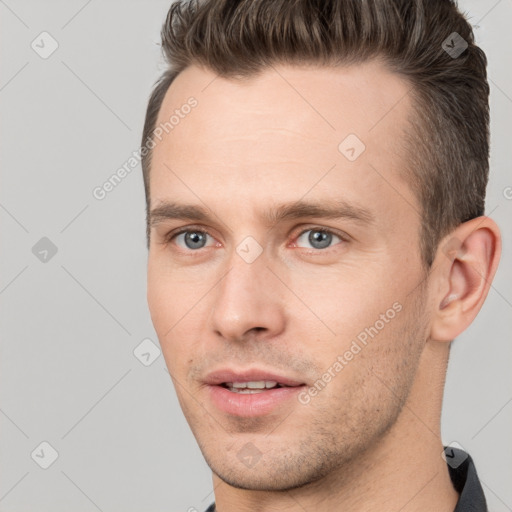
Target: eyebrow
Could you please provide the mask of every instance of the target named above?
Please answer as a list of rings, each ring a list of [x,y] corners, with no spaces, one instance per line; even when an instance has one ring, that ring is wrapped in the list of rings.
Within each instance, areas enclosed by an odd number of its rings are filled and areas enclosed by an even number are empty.
[[[311,217],[329,219],[349,219],[362,224],[372,224],[375,220],[374,215],[367,209],[357,205],[351,204],[343,200],[327,200],[320,203],[300,200],[276,205],[261,214],[261,218],[268,228],[281,221]],[[153,227],[167,220],[176,219],[198,221],[208,221],[213,220],[209,209],[196,205],[184,204],[168,201],[164,201],[150,211],[149,225]]]

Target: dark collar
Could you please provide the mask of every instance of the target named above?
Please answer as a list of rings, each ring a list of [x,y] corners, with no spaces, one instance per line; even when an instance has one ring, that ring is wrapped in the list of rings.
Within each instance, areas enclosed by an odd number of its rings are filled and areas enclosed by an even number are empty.
[[[450,476],[455,489],[460,495],[457,505],[454,512],[488,512],[486,501],[482,487],[478,478],[475,466],[471,457],[464,451],[460,449],[447,446],[445,449],[445,456],[448,466]]]
[[[471,457],[467,453],[460,449],[449,447],[445,447],[445,456],[451,480],[455,489],[460,496],[454,512],[488,512],[485,498],[482,487],[479,481],[474,463]],[[205,512],[215,512],[215,503],[212,503]]]

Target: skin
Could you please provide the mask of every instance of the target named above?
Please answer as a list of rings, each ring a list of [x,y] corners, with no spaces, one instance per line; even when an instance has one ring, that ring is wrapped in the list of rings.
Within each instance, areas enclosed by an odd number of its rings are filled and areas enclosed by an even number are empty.
[[[200,221],[152,216],[148,268],[148,302],[152,319],[183,411],[212,472],[218,511],[325,510],[349,510],[454,511],[458,496],[450,481],[446,463],[441,456],[440,416],[449,345],[473,320],[485,299],[499,259],[500,237],[495,223],[486,216],[463,223],[441,242],[431,270],[424,267],[419,247],[421,208],[406,179],[407,157],[402,142],[411,112],[410,85],[375,61],[355,66],[334,68],[275,66],[244,82],[225,79],[194,65],[180,73],[167,92],[157,124],[164,122],[193,95],[198,106],[154,147],[150,185],[152,212],[167,201],[207,208],[210,218]],[[263,417],[243,418],[223,413],[210,401],[203,379],[208,372],[220,368],[261,368],[302,381],[310,388],[351,346],[354,339],[397,302],[402,309],[306,405],[292,399]],[[277,204],[299,200],[322,203],[343,201],[359,211],[365,210],[371,220],[309,216],[269,223],[262,215]],[[356,134],[367,148],[355,161],[349,161],[337,147],[350,134]],[[205,247],[187,246],[184,235],[172,236],[183,227],[207,230]],[[262,248],[261,254],[249,264],[236,249],[250,235]],[[334,232],[322,249],[308,238],[319,227]],[[259,455],[257,462],[248,468],[239,455],[248,442]]]

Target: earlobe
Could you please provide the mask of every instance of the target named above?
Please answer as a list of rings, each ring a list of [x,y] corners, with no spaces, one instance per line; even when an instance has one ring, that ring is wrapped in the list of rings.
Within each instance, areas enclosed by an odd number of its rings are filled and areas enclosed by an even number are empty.
[[[431,326],[431,339],[438,341],[451,341],[469,326],[481,308],[488,293],[497,268],[501,251],[501,238],[499,229],[494,221],[487,217],[480,217],[461,224],[444,240],[440,243],[434,263],[437,294],[434,298],[434,308]]]

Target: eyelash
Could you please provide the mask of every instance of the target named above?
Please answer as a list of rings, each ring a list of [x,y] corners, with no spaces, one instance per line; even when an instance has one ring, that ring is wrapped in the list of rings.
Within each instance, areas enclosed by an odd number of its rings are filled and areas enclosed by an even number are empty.
[[[168,244],[178,236],[181,234],[189,232],[195,232],[207,235],[215,239],[214,235],[210,233],[207,229],[197,226],[186,226],[188,227],[181,228],[177,231],[173,231],[165,236],[164,244]],[[336,236],[341,239],[342,242],[348,242],[348,236],[342,233],[326,228],[318,226],[314,226],[301,230],[294,238],[295,241],[308,231],[315,231],[330,234]],[[308,253],[328,253],[334,246],[323,249],[310,249]],[[187,250],[188,253],[199,253],[200,249],[196,250]]]

